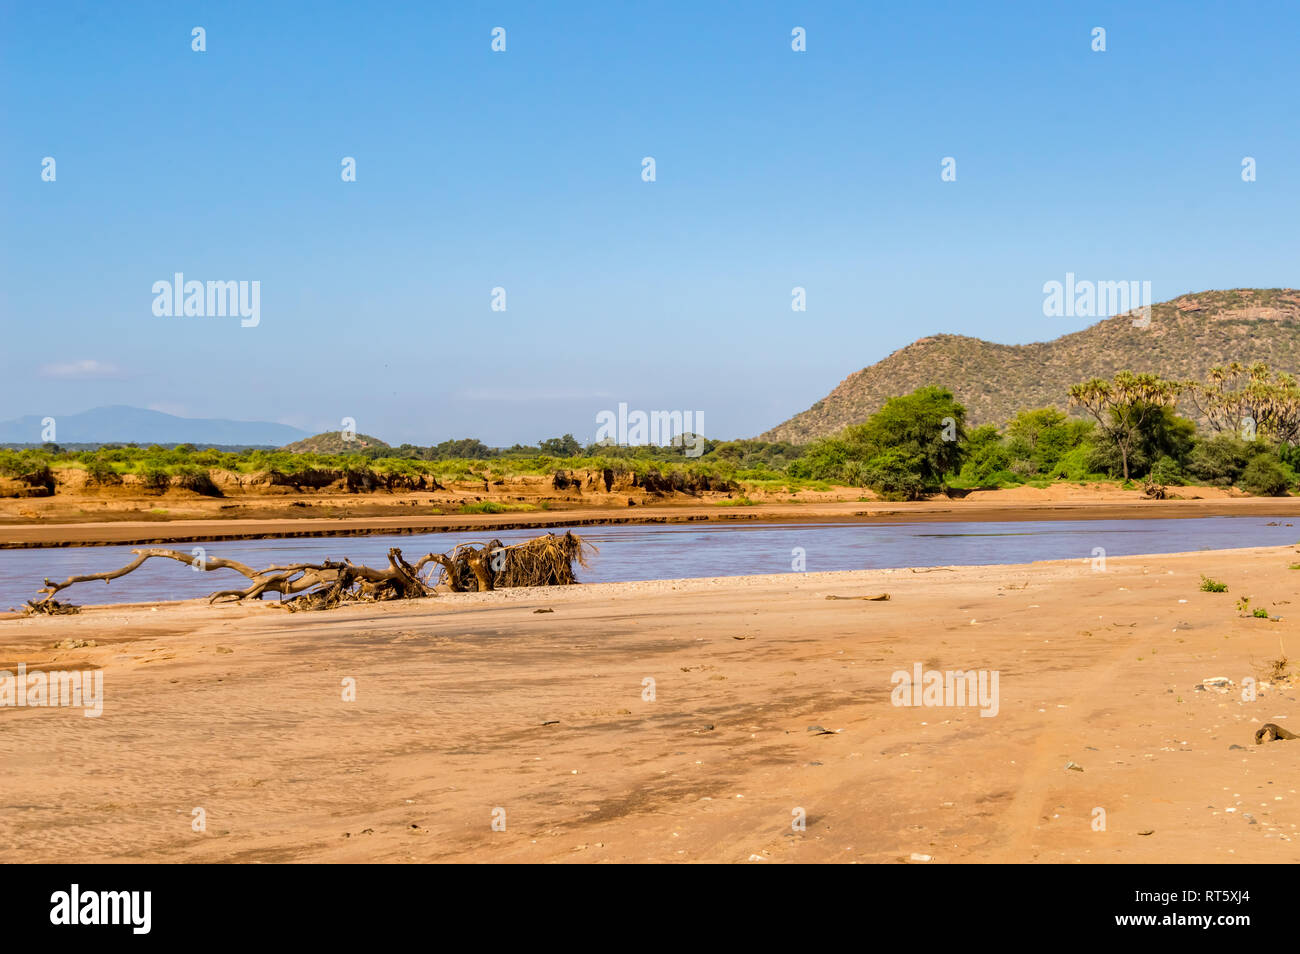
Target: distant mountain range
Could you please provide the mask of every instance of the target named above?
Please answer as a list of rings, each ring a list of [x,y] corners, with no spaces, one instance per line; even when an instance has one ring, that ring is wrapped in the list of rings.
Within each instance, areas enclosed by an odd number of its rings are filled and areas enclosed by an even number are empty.
[[[119,405],[97,408],[74,414],[55,417],[55,444],[101,443],[174,444],[180,443],[232,445],[267,445],[276,447],[310,436],[307,431],[279,423],[237,421],[221,419],[188,419],[152,410]],[[0,443],[43,443],[43,417],[30,415],[0,423]]]
[[[923,338],[846,378],[820,402],[760,436],[760,440],[803,442],[837,433],[846,426],[862,422],[891,398],[931,384],[947,387],[968,410],[968,424],[1003,424],[1023,409],[1053,405],[1065,409],[1070,385],[1095,377],[1108,377],[1120,370],[1155,373],[1176,380],[1202,379],[1208,367],[1226,363],[1263,361],[1273,369],[1295,373],[1300,369],[1300,292],[1292,289],[1240,289],[1190,294],[1153,306],[1148,327],[1135,327],[1133,315],[1110,317],[1082,330],[1048,341],[1022,345],[1005,345],[970,337],[944,334]]]

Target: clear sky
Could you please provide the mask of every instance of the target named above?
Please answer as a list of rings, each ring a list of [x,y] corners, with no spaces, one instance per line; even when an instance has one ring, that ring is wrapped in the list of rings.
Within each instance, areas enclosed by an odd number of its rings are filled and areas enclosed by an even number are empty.
[[[924,335],[946,331],[1010,343],[1042,340],[1086,326],[1091,319],[1043,317],[1043,283],[1065,278],[1150,281],[1155,301],[1198,289],[1300,284],[1300,6],[1295,3],[364,3],[4,3],[0,13],[0,312],[5,326],[0,418],[73,412],[117,402],[193,416],[283,421],[317,432],[354,417],[359,430],[398,444],[474,436],[498,445],[568,433],[594,440],[597,412],[618,407],[701,411],[710,437],[750,437],[807,407],[849,374]],[[193,280],[260,281],[260,320],[155,317],[152,285],[178,272]],[[791,311],[792,287],[807,288],[807,312]],[[342,157],[356,158],[356,182],[341,181]],[[940,181],[942,158],[956,159],[956,182]],[[1256,158],[1257,181],[1241,181],[1244,156]],[[791,50],[792,28],[806,29],[806,53]],[[506,28],[506,52],[490,49],[495,26]],[[193,27],[206,30],[206,52],[191,50]],[[656,182],[642,181],[644,156],[656,159]],[[496,286],[506,288],[506,312],[490,309]],[[1096,26],[1106,28],[1106,52],[1091,49]],[[56,181],[42,181],[43,158],[55,158]]]

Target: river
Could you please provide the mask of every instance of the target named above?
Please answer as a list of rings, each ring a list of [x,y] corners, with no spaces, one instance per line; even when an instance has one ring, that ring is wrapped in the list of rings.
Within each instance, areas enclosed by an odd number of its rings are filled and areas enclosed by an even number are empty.
[[[783,573],[802,568],[810,572],[872,568],[1003,564],[1059,559],[1091,560],[1099,547],[1108,556],[1293,544],[1300,536],[1291,517],[1247,517],[1010,522],[818,523],[628,525],[579,528],[581,537],[600,548],[578,574],[582,582],[598,582]],[[256,568],[277,564],[350,558],[355,562],[384,567],[388,547],[399,546],[410,561],[431,550],[442,552],[461,542],[497,538],[508,544],[534,536],[536,530],[470,531],[416,535],[272,539],[211,542],[199,539],[169,547],[186,553],[201,545],[209,555],[238,560]],[[247,585],[235,571],[197,572],[172,561],[155,560],[113,583],[79,583],[60,594],[60,600],[86,605],[200,597],[216,590]],[[20,605],[35,595],[43,580],[116,569],[133,559],[128,545],[65,548],[0,550],[0,608]]]

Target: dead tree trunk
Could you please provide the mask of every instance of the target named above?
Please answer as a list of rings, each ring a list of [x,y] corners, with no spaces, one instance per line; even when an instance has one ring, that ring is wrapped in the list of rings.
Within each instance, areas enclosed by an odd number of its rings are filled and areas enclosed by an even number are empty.
[[[115,571],[71,576],[60,583],[45,579],[41,597],[27,602],[27,613],[52,614],[76,612],[78,608],[58,602],[54,596],[73,584],[102,580],[106,583],[130,573],[152,558],[172,559],[204,572],[230,568],[250,581],[245,588],[220,590],[209,595],[208,601],[260,599],[269,592],[281,596],[280,605],[291,610],[329,608],[342,602],[425,598],[437,595],[434,586],[421,577],[421,571],[432,562],[442,567],[442,580],[452,591],[465,591],[474,586],[480,591],[490,591],[500,586],[532,586],[576,583],[572,562],[586,566],[582,548],[588,546],[570,532],[558,538],[551,534],[508,547],[493,539],[488,545],[463,544],[444,554],[427,553],[414,564],[407,562],[397,547],[388,549],[388,567],[376,568],[344,562],[299,563],[256,570],[240,562],[202,555],[196,557],[172,549],[134,549],[135,559]]]

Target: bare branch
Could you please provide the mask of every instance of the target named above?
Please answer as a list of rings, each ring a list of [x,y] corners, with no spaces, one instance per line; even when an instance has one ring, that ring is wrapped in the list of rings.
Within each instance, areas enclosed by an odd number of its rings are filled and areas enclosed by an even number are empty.
[[[562,537],[549,534],[506,547],[495,539],[485,544],[462,544],[443,554],[427,553],[414,564],[406,562],[398,548],[389,548],[387,568],[374,568],[349,561],[277,565],[257,570],[237,561],[213,557],[196,557],[170,549],[134,549],[135,559],[119,569],[102,573],[75,575],[59,583],[46,579],[40,592],[45,596],[28,602],[28,613],[76,612],[76,608],[58,602],[54,596],[73,584],[102,580],[106,583],[131,573],[151,558],[170,559],[203,571],[231,568],[249,580],[247,588],[220,590],[209,595],[208,601],[260,599],[269,592],[281,595],[280,605],[290,610],[330,608],[342,602],[424,598],[438,595],[433,587],[420,573],[429,564],[440,566],[442,579],[453,591],[488,591],[501,586],[557,585],[576,583],[572,563],[586,565],[583,549],[591,546],[569,532]]]

